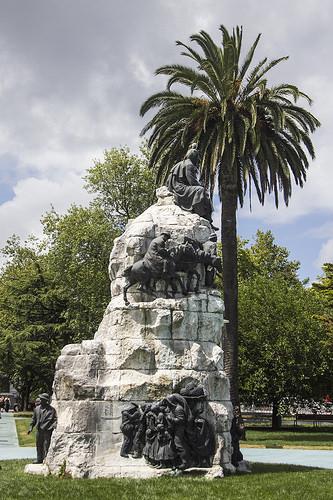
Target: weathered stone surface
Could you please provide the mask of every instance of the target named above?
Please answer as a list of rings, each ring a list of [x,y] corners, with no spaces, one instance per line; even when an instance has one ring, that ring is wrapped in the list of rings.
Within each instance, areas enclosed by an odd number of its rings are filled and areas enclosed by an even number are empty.
[[[224,322],[222,314],[218,313],[202,313],[198,318],[198,337],[197,337],[199,341],[209,341],[214,343],[220,346],[221,342],[222,330]]]
[[[54,383],[53,403],[58,411],[58,426],[53,435],[47,462],[50,472],[56,473],[66,465],[66,472],[75,477],[156,477],[166,472],[148,468],[143,460],[132,460],[119,457],[122,440],[121,426],[121,411],[131,400],[139,404],[159,400],[183,388],[188,382],[195,381],[204,386],[209,403],[209,415],[216,431],[218,444],[214,460],[216,477],[223,475],[222,467],[230,467],[231,447],[230,430],[232,411],[229,394],[229,382],[223,370],[223,353],[221,341],[224,306],[218,291],[200,287],[199,294],[191,293],[185,297],[179,293],[173,298],[165,299],[161,286],[154,296],[137,291],[135,285],[129,292],[130,306],[125,306],[122,295],[124,280],[122,274],[125,267],[142,258],[151,240],[164,231],[170,232],[172,241],[182,242],[185,235],[204,243],[212,232],[209,223],[195,214],[185,212],[173,203],[173,196],[164,188],[158,191],[158,202],[134,220],[129,222],[123,235],[116,240],[111,254],[109,267],[112,298],[93,340],[86,340],[79,344],[65,346],[57,362]],[[204,279],[203,265],[197,269]],[[208,477],[215,477],[212,471]]]
[[[44,464],[27,464],[24,469],[24,472],[27,473],[35,475],[41,475],[45,476],[49,475],[50,472],[48,466]]]
[[[69,344],[65,346],[64,346],[62,350],[61,351],[61,355],[74,356],[81,354],[81,345],[79,344]]]
[[[88,477],[95,458],[96,438],[96,434],[92,433],[63,433],[57,430],[52,435],[50,448],[46,460],[48,466],[51,473],[59,473],[61,467],[65,468],[66,473],[73,477],[80,478]]]

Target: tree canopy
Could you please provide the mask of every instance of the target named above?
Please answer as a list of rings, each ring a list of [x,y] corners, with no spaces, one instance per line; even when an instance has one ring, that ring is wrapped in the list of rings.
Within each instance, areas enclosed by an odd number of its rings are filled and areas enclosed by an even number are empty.
[[[325,346],[326,333],[320,321],[320,316],[323,306],[314,290],[306,287],[297,277],[298,262],[289,260],[287,249],[277,245],[271,232],[265,233],[258,231],[255,244],[243,250],[252,265],[240,280],[239,293],[240,365],[240,391],[244,402],[268,403],[273,405],[273,424],[276,425],[279,406],[285,398],[323,398],[325,386],[333,365],[328,358]]]
[[[66,324],[67,298],[63,296],[56,282],[53,270],[48,257],[41,252],[40,245],[28,243],[23,244],[16,238],[12,238],[8,243],[4,251],[10,259],[1,275],[0,284],[0,368],[1,372],[7,375],[21,395],[23,406],[27,405],[31,391],[50,390],[52,385],[54,364],[59,351],[59,345],[65,344],[68,338]]]
[[[104,152],[104,157],[103,161],[95,161],[95,165],[89,168],[85,177],[87,190],[96,195],[96,201],[103,209],[109,218],[123,227],[127,220],[137,216],[153,203],[155,192],[155,178],[154,174],[148,167],[148,151],[144,144],[141,148],[141,155],[131,154],[128,147],[113,148]]]

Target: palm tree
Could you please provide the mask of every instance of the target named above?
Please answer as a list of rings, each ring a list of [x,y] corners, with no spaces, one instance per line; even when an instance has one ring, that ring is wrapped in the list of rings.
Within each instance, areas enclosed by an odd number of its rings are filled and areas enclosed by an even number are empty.
[[[222,203],[221,218],[221,232],[223,263],[223,280],[227,325],[224,345],[225,353],[225,370],[231,381],[231,400],[235,408],[239,406],[238,381],[238,337],[237,304],[238,300],[237,267],[236,213],[238,205],[242,206],[246,192],[251,197],[253,185],[259,201],[263,204],[266,193],[273,193],[277,208],[281,191],[286,205],[291,195],[293,182],[302,187],[306,179],[306,173],[309,163],[307,155],[314,159],[314,149],[309,136],[320,124],[313,114],[297,105],[298,98],[305,98],[310,105],[311,99],[294,85],[284,84],[269,87],[266,78],[268,71],[288,57],[284,57],[268,62],[266,57],[250,70],[250,68],[260,35],[256,39],[241,65],[242,29],[238,27],[230,33],[221,25],[222,38],[221,45],[215,44],[210,35],[203,31],[190,37],[191,46],[178,41],[177,45],[182,47],[182,54],[194,61],[196,68],[177,64],[157,68],[156,75],[169,75],[166,89],[149,97],[140,108],[142,117],[154,107],[159,109],[144,128],[142,133],[151,132],[148,144],[151,150],[150,165],[156,169],[158,182],[165,180],[172,166],[181,159],[192,142],[198,143],[202,162],[202,177],[212,196],[217,181],[219,195]],[[176,84],[185,86],[189,91],[186,95],[170,89]]]

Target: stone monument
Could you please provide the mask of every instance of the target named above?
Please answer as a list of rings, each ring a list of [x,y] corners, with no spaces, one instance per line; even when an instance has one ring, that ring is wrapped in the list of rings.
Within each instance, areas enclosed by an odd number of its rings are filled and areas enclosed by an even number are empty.
[[[74,477],[153,477],[163,474],[178,473],[198,466],[210,477],[222,477],[224,472],[232,472],[231,458],[232,450],[230,432],[232,413],[228,380],[223,370],[223,354],[221,342],[224,306],[220,294],[212,285],[212,271],[219,269],[217,256],[206,251],[215,244],[210,220],[176,205],[174,197],[165,186],[157,190],[157,202],[134,220],[129,221],[122,236],[115,240],[110,259],[111,300],[93,340],[65,346],[57,361],[53,389],[52,403],[58,413],[58,422],[42,472],[56,474],[61,470]],[[158,454],[152,443],[154,434],[158,443]],[[26,472],[34,472],[30,465]]]

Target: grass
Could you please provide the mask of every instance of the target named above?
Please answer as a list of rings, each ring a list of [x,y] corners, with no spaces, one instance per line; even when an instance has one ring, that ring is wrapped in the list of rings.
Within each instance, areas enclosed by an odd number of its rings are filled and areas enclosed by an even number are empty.
[[[246,433],[247,440],[241,443],[242,446],[252,446],[256,445],[271,448],[281,447],[285,446],[292,447],[317,448],[328,449],[333,449],[333,427],[320,427],[316,428],[303,426],[293,429],[287,427],[277,431],[272,431],[271,429],[263,427],[247,428]]]
[[[19,418],[15,420],[16,428],[18,437],[19,445],[25,447],[34,447],[35,445],[35,428],[32,433],[28,435],[27,434],[28,429],[31,422],[31,418]]]
[[[317,500],[333,498],[333,478],[332,471],[295,466],[268,464],[254,464],[252,474],[227,477],[221,480],[210,480],[199,478],[163,478],[144,480],[114,479],[96,479],[92,480],[74,479],[62,479],[52,476],[44,477],[24,474],[23,469],[26,461],[0,461],[0,499],[7,500],[48,498],[54,500],[67,498],[85,500],[93,499],[132,500],[215,500],[219,499],[246,500],[299,500]]]
[[[33,412],[29,411],[24,411],[20,412],[14,412],[13,415],[14,417],[19,418],[24,417],[28,418],[32,419],[31,418],[33,414]]]

